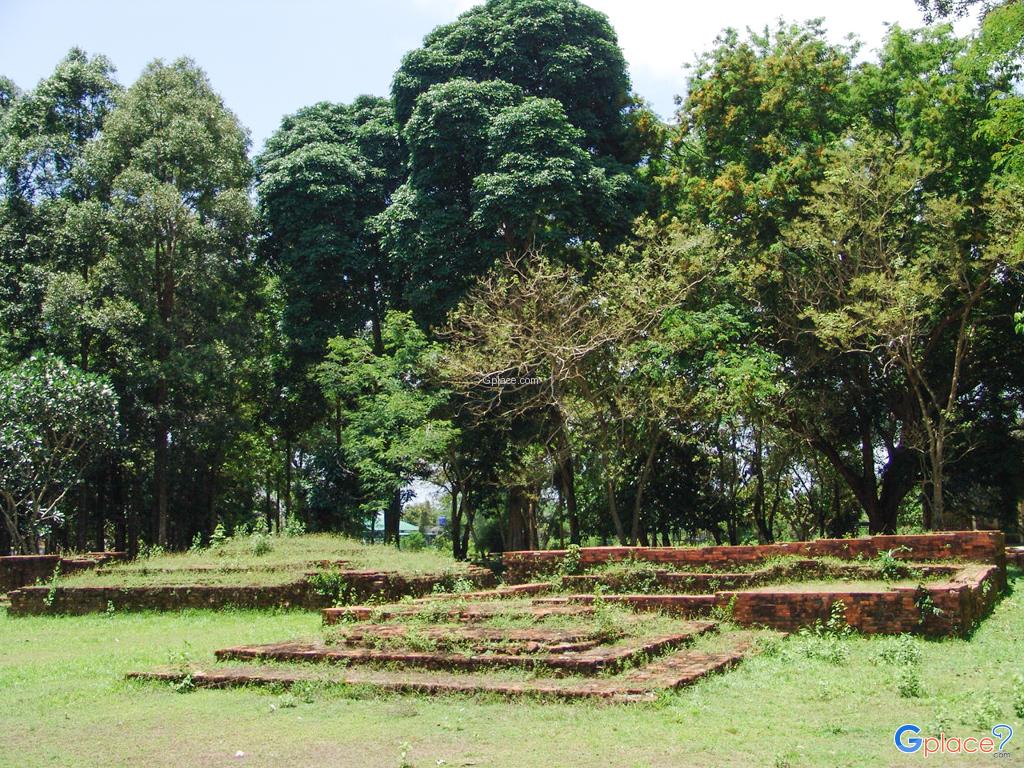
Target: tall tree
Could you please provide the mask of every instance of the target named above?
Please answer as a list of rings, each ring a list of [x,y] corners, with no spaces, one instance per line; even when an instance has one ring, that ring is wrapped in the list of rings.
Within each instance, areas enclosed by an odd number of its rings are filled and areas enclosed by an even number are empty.
[[[937,524],[943,521],[943,481],[947,468],[949,442],[960,425],[957,409],[965,367],[969,364],[977,308],[999,274],[1020,267],[1020,255],[997,235],[984,250],[971,252],[961,247],[956,230],[965,213],[955,201],[921,193],[927,171],[919,161],[900,153],[889,143],[871,135],[855,137],[829,154],[832,158],[825,180],[819,184],[803,218],[792,225],[786,241],[799,255],[789,268],[796,302],[804,305],[802,316],[811,322],[815,336],[825,346],[850,356],[867,355],[881,378],[890,367],[900,371],[895,387],[906,387],[916,406],[910,421],[899,424],[898,442],[917,448],[923,454],[931,493],[929,509]],[[836,468],[848,476],[859,498],[872,492],[846,463],[839,462]],[[876,519],[873,499],[861,498],[876,529],[894,530],[895,519]]]
[[[75,47],[63,58],[52,74],[27,93],[11,99],[0,120],[0,236],[0,287],[2,298],[0,342],[11,355],[22,357],[43,344],[56,345],[85,370],[90,367],[90,344],[94,334],[84,302],[93,288],[94,267],[104,252],[96,198],[83,162],[86,147],[100,132],[120,90],[113,78],[114,67],[105,56],[90,56]],[[71,305],[57,328],[43,322],[43,308],[49,293],[55,293]]]
[[[151,63],[118,102],[89,158],[93,171],[110,200],[109,223],[113,240],[108,289],[115,302],[128,303],[134,316],[124,354],[132,356],[126,386],[148,432],[152,455],[152,518],[158,543],[165,547],[170,540],[169,485],[172,450],[183,451],[189,429],[200,425],[195,417],[215,401],[219,387],[230,387],[239,362],[238,349],[246,339],[245,299],[252,268],[245,251],[253,219],[247,193],[252,172],[247,157],[248,135],[212,88],[204,73],[189,59],[180,59],[171,64]]]
[[[633,169],[646,145],[636,139],[641,121],[630,120],[629,82],[616,38],[605,16],[574,0],[491,0],[426,36],[423,47],[407,55],[392,84],[396,114],[409,150],[409,176],[380,222],[388,249],[410,273],[409,303],[419,318],[436,324],[464,290],[509,248],[520,250],[545,243],[611,242],[624,237],[642,202]]]
[[[266,230],[265,251],[281,278],[286,300],[284,324],[298,378],[324,355],[327,340],[341,333],[349,334],[370,323],[376,347],[380,347],[380,328],[384,312],[393,302],[401,280],[382,255],[378,239],[368,221],[386,207],[402,178],[402,152],[389,101],[363,96],[350,105],[320,103],[286,118],[256,162],[260,211]]]

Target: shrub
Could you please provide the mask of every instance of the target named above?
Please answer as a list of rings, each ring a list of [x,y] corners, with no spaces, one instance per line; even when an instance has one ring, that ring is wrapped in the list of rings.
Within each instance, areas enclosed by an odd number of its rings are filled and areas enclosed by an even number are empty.
[[[914,665],[910,665],[900,668],[897,679],[897,689],[901,697],[908,698],[920,698],[923,694],[923,687],[918,666]]]
[[[251,535],[250,540],[250,550],[253,555],[259,557],[267,554],[272,551],[273,547],[270,536],[266,533],[256,532]]]
[[[930,594],[923,586],[919,586],[915,598],[915,603],[920,613],[919,624],[924,624],[930,617],[938,617],[943,615],[943,611],[935,604]]]
[[[886,663],[901,666],[911,666],[919,664],[921,659],[921,651],[919,645],[911,635],[903,634],[896,638],[887,641],[879,653],[877,658]]]
[[[879,552],[877,559],[881,578],[888,581],[898,580],[907,577],[910,573],[909,567],[902,561],[895,557],[897,553],[909,549],[906,547],[900,547],[889,550]]]
[[[428,543],[425,536],[421,533],[417,531],[402,537],[401,542],[402,546],[407,550],[413,552],[421,551],[427,547]]]
[[[307,582],[312,590],[317,594],[329,599],[333,605],[339,605],[347,598],[350,588],[342,572],[336,569],[325,571],[319,571],[309,576]]]
[[[557,569],[558,575],[580,575],[583,571],[582,563],[581,546],[572,544],[567,547],[566,552],[559,564]]]
[[[1024,719],[1024,675],[1014,675],[1013,682],[1013,701],[1014,711],[1017,716]]]
[[[220,548],[229,540],[225,529],[222,523],[218,522],[211,536],[210,544],[211,548]]]
[[[475,591],[477,587],[471,580],[465,577],[451,573],[445,573],[432,588],[432,593],[437,594],[463,594]]]
[[[283,535],[288,537],[303,536],[306,532],[306,525],[297,517],[291,514],[285,521],[283,529]]]
[[[985,693],[977,703],[972,712],[975,724],[978,728],[987,730],[1000,720],[1002,713],[1001,709],[991,693]]]
[[[49,588],[46,596],[44,599],[44,603],[47,608],[52,608],[56,598],[58,587],[58,582],[60,577],[61,571],[60,563],[58,562],[49,581]]]

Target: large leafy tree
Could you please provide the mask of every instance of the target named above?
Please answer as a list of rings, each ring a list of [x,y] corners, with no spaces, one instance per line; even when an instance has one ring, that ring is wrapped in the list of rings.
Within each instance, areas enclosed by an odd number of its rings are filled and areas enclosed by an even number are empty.
[[[245,344],[252,340],[247,303],[254,272],[245,252],[253,220],[247,193],[252,172],[247,157],[248,135],[211,87],[204,73],[191,60],[181,59],[169,65],[156,60],[123,95],[90,154],[90,167],[109,203],[110,255],[105,272],[111,305],[123,308],[115,350],[124,400],[131,404],[136,439],[146,434],[152,463],[151,508],[157,542],[166,546],[171,539],[169,497],[173,450],[179,458],[215,468],[219,452],[215,445],[232,434],[233,393],[237,389]],[[179,525],[175,535],[181,540],[189,532]]]
[[[263,247],[281,279],[286,300],[284,322],[293,364],[301,370],[323,357],[327,340],[340,333],[349,334],[370,323],[378,350],[383,315],[393,299],[400,277],[388,264],[367,221],[386,207],[402,178],[401,149],[389,101],[362,96],[351,105],[320,103],[286,118],[257,160],[257,188],[262,218],[267,231]]]
[[[426,36],[423,47],[407,55],[393,82],[396,115],[408,146],[408,178],[380,222],[388,249],[410,274],[408,304],[423,321],[438,322],[476,275],[482,274],[504,251],[545,243],[607,242],[624,236],[641,201],[632,168],[643,153],[644,142],[636,140],[641,122],[630,119],[629,82],[616,38],[605,16],[574,0],[492,0]]]
[[[900,505],[915,485],[921,467],[914,441],[900,439],[904,431],[924,428],[927,418],[907,381],[887,366],[866,356],[827,350],[805,331],[803,309],[787,299],[787,286],[830,268],[824,253],[802,266],[785,260],[780,235],[818,201],[833,146],[858,122],[865,121],[889,139],[892,150],[907,152],[937,170],[920,178],[921,192],[950,199],[966,213],[951,220],[962,264],[984,243],[989,231],[986,199],[996,147],[981,129],[1006,94],[1013,68],[1004,64],[980,66],[971,45],[942,29],[913,33],[893,28],[878,63],[851,69],[852,48],[830,46],[815,23],[802,27],[786,27],[745,40],[727,32],[715,50],[700,59],[680,115],[681,131],[674,145],[675,171],[666,175],[667,188],[677,190],[679,212],[697,216],[730,241],[736,257],[732,282],[736,305],[747,308],[750,349],[762,347],[779,356],[787,375],[786,398],[768,411],[777,427],[787,428],[820,451],[846,481],[868,515],[872,530],[894,530]],[[912,215],[900,225],[908,234],[916,230]],[[950,300],[936,311],[955,313],[956,301]]]
[[[114,67],[107,58],[72,49],[49,77],[25,94],[13,95],[0,120],[0,278],[2,328],[0,341],[10,356],[22,357],[44,343],[57,346],[83,368],[90,368],[93,334],[86,301],[95,290],[95,267],[103,253],[103,236],[98,204],[83,161],[87,144],[99,134],[121,88],[113,80]],[[49,297],[68,306],[60,318],[47,318],[44,308]]]
[[[701,56],[692,70],[687,95],[679,113],[679,129],[673,138],[672,152],[677,161],[663,182],[678,191],[683,213],[695,215],[736,240],[749,256],[775,241],[783,223],[801,210],[803,198],[822,175],[821,149],[845,130],[850,120],[849,89],[851,61],[856,48],[829,43],[820,24],[780,25],[776,28],[742,38],[734,29],[725,31],[713,50]]]
[[[966,212],[953,200],[920,193],[928,171],[920,161],[898,152],[890,143],[870,135],[856,137],[831,152],[826,180],[820,183],[803,219],[794,223],[785,237],[797,256],[788,269],[797,303],[805,305],[801,316],[811,322],[814,336],[825,348],[866,358],[878,378],[896,378],[892,385],[910,392],[913,407],[897,425],[887,448],[891,453],[909,445],[922,453],[930,492],[928,509],[940,525],[944,509],[943,481],[949,459],[947,451],[953,433],[961,426],[957,413],[964,372],[972,360],[971,339],[975,332],[977,309],[999,275],[1020,267],[1020,249],[1010,246],[1000,232],[987,233],[988,246],[973,253],[961,247],[957,231]],[[896,520],[877,519],[870,484],[843,460],[835,462],[870,515],[873,529],[891,530]],[[816,442],[829,452],[830,444],[819,435]],[[1006,196],[999,203],[1000,209],[1012,205]]]

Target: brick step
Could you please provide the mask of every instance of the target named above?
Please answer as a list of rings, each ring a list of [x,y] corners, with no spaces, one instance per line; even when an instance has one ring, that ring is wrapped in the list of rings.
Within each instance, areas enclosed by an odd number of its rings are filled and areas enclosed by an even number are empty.
[[[600,600],[607,603],[626,606],[634,610],[658,611],[673,615],[686,616],[700,616],[708,614],[721,600],[714,594],[705,595],[697,594],[618,594],[616,595],[601,595]],[[592,594],[575,594],[555,597],[538,598],[533,601],[536,606],[550,608],[571,607],[574,603],[592,608],[597,598]]]
[[[662,569],[651,571],[654,583],[660,589],[689,594],[711,594],[724,590],[730,590],[814,577],[845,579],[872,579],[880,577],[879,567],[868,564],[828,564],[812,559],[801,559],[744,572],[699,572],[673,571]],[[612,572],[561,576],[562,589],[592,589],[599,585],[617,589],[630,582],[630,576]],[[909,575],[930,578],[953,575],[962,568],[957,565],[925,565],[907,564]]]
[[[389,648],[406,647],[411,643],[434,643],[437,649],[472,649],[477,652],[496,651],[521,654],[578,652],[596,647],[609,639],[592,630],[496,629],[476,627],[469,625],[420,627],[413,629],[401,624],[370,624],[360,623],[341,630],[329,639],[330,644],[350,647]]]
[[[499,614],[508,613],[508,608],[494,600],[495,604],[455,605],[448,609],[436,608],[437,601],[412,601],[396,606],[362,605],[347,606],[324,609],[322,613],[324,624],[331,625],[345,622],[398,619],[417,615],[429,610],[432,619],[454,621],[469,623],[485,621]],[[540,606],[534,605],[523,610],[523,615],[537,620],[558,616],[585,616],[593,613],[593,607],[582,605],[560,605]]]
[[[486,600],[512,598],[545,594],[555,591],[551,582],[532,582],[523,584],[505,585],[483,591],[463,592],[447,592],[428,595],[417,599],[411,602],[418,603],[445,600]]]
[[[288,642],[268,645],[242,646],[218,650],[215,654],[220,661],[260,661],[321,663],[355,665],[378,665],[393,664],[424,669],[473,671],[494,668],[511,668],[531,670],[547,670],[557,673],[593,675],[608,671],[616,671],[689,643],[698,636],[717,628],[714,621],[684,623],[677,632],[651,638],[623,641],[615,645],[598,647],[575,653],[522,654],[504,653],[463,654],[458,653],[337,647],[318,642]]]
[[[489,694],[516,697],[524,696],[573,700],[592,699],[621,703],[653,700],[660,691],[676,689],[689,685],[708,675],[731,668],[752,652],[752,645],[746,635],[741,635],[719,652],[682,650],[616,677],[583,678],[577,677],[541,678],[518,680],[491,676],[405,669],[398,671],[353,667],[300,668],[292,667],[247,665],[210,670],[194,668],[129,673],[128,679],[178,683],[187,678],[194,686],[206,688],[224,688],[257,685],[265,685],[286,688],[298,683],[363,686],[383,691],[436,695],[443,694]]]

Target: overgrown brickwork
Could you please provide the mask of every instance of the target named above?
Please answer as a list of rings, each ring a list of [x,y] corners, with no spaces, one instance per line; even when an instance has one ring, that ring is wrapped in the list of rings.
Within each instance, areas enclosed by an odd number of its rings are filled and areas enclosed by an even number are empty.
[[[812,541],[757,545],[697,547],[586,547],[580,549],[580,563],[584,567],[631,559],[670,565],[676,570],[706,566],[726,573],[731,567],[756,564],[770,558],[789,556],[814,557],[830,556],[844,559],[873,558],[886,551],[894,551],[896,557],[910,561],[937,561],[950,560],[987,563],[1006,566],[1005,536],[999,531],[963,531],[934,534],[874,536],[851,539],[821,539]],[[532,580],[536,576],[553,572],[566,556],[566,550],[509,551],[503,555],[504,577],[508,583],[520,583]]]
[[[45,586],[24,587],[11,592],[9,614],[13,616],[52,614],[78,615],[105,611],[109,609],[125,611],[171,611],[187,609],[250,608],[293,608],[317,610],[330,606],[336,597],[320,593],[304,577],[290,583],[266,586],[251,585],[237,586],[202,585],[180,586]],[[396,573],[372,571],[340,571],[339,575],[345,585],[345,599],[356,602],[369,600],[394,601],[407,596],[420,597],[428,594],[451,579],[446,575],[404,576]],[[493,586],[494,574],[486,568],[470,567],[464,577],[479,587]]]
[[[0,594],[42,581],[50,580],[58,567],[61,573],[66,575],[96,568],[104,563],[125,558],[125,553],[117,552],[105,552],[101,553],[89,553],[73,557],[65,557],[58,555],[28,555],[0,557]]]

